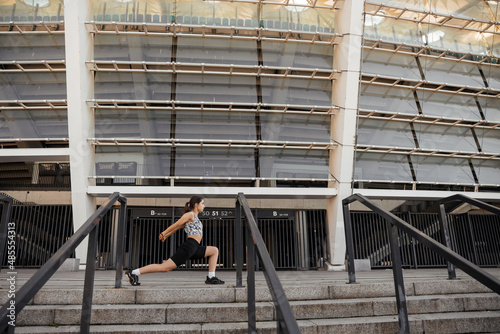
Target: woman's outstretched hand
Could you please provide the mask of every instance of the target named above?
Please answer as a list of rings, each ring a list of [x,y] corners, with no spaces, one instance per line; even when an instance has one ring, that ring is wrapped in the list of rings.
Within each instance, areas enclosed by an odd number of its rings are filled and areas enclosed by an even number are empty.
[[[165,237],[162,231],[159,236],[159,240],[162,242],[164,242],[166,238]]]

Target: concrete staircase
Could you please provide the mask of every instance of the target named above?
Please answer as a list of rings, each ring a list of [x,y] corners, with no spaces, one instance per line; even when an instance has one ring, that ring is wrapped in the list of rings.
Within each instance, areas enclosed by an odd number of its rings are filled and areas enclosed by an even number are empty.
[[[246,290],[227,286],[220,287],[213,286],[189,288],[170,288],[132,287],[127,285],[120,289],[98,287],[94,293],[91,332],[96,333],[247,333]],[[301,282],[295,286],[285,286],[285,290],[297,319],[302,333],[399,333],[393,283],[387,282],[373,282],[350,285],[339,282],[307,285]],[[490,291],[479,283],[470,279],[461,279],[456,281],[441,280],[433,281],[419,281],[406,283],[411,333],[500,333],[500,296]],[[63,288],[41,290],[18,316],[16,333],[78,333],[79,329],[82,289],[71,289]],[[266,287],[257,287],[257,316],[259,333],[276,333],[275,311]]]

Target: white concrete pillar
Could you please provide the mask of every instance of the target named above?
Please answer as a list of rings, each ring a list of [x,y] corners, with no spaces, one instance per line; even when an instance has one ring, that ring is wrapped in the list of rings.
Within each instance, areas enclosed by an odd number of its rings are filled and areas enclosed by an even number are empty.
[[[327,203],[328,235],[330,250],[330,263],[340,270],[344,270],[345,249],[346,251],[342,206],[342,199],[352,194],[352,182],[356,129],[360,72],[361,52],[362,42],[363,12],[364,0],[352,0],[343,2],[343,8],[339,10],[337,18],[337,31],[343,35],[334,51],[334,68],[343,71],[333,85],[332,102],[341,108],[336,115],[332,116],[331,131],[333,140],[340,145],[330,153],[330,171],[336,180],[332,185],[338,189],[338,196],[329,199]]]
[[[87,139],[93,137],[94,129],[92,111],[86,101],[93,98],[93,74],[87,67],[85,62],[91,59],[93,48],[91,36],[85,26],[85,21],[90,17],[91,7],[91,0],[64,0],[65,30],[65,44],[67,87],[69,139],[73,217],[75,231],[79,229],[88,218],[96,209],[95,201],[93,197],[87,195],[87,188],[89,184],[88,177],[93,174],[94,164],[94,154],[92,146],[88,143]],[[87,252],[88,238],[86,238],[76,250],[76,258],[80,258],[81,269],[84,268]]]

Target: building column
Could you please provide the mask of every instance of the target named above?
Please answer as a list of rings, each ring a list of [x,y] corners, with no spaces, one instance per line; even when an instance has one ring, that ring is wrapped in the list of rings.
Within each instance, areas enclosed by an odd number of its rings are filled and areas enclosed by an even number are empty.
[[[342,71],[333,86],[332,97],[333,104],[340,107],[339,112],[332,116],[331,127],[331,137],[339,146],[330,153],[330,171],[336,181],[331,185],[336,187],[338,195],[327,200],[328,239],[330,247],[330,262],[334,267],[333,269],[344,270],[346,245],[345,241],[342,202],[344,198],[352,194],[352,185],[357,116],[363,25],[363,16],[364,0],[353,0],[343,2],[343,7],[339,11],[337,17],[337,31],[343,35],[334,49],[334,68]]]
[[[93,98],[93,76],[85,62],[91,59],[93,48],[92,38],[85,26],[85,22],[90,17],[91,9],[91,1],[85,0],[64,0],[65,26],[65,44],[68,117],[69,144],[71,176],[71,187],[74,228],[76,232],[96,209],[95,199],[87,194],[87,188],[89,184],[89,176],[93,175],[94,163],[94,153],[92,145],[88,143],[87,139],[93,137],[94,129],[92,111],[86,101]],[[80,269],[84,268],[87,253],[88,237],[76,248],[76,258],[80,258]]]

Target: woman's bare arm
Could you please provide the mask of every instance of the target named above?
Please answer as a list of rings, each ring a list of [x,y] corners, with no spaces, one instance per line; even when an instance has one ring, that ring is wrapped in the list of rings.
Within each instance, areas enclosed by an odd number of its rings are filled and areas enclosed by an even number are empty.
[[[180,229],[182,229],[185,225],[187,223],[194,220],[192,212],[186,212],[180,219],[170,226],[160,234],[159,238],[162,242],[166,240],[167,238]]]

